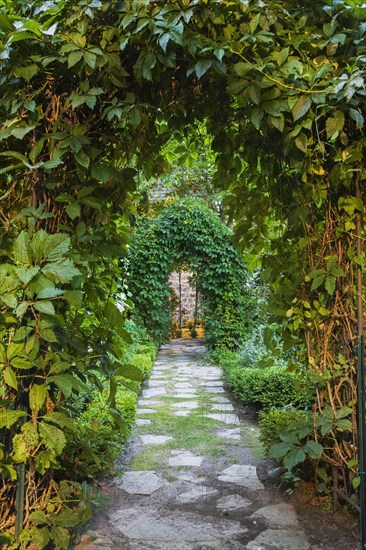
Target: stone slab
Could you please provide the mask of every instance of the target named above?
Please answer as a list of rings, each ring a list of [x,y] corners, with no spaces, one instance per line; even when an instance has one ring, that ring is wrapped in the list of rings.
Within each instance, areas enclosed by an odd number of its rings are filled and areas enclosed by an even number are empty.
[[[172,407],[177,408],[185,408],[194,409],[199,407],[199,403],[196,401],[185,401],[177,403],[172,403]],[[180,395],[179,397],[181,397]]]
[[[219,539],[226,539],[242,535],[247,532],[247,529],[242,527],[238,521],[206,517],[204,518],[198,514],[190,512],[171,511],[164,509],[158,510],[151,508],[146,509],[137,507],[132,507],[127,509],[123,509],[112,514],[111,519],[115,527],[119,530],[126,536],[132,539],[144,541],[165,541],[167,550],[171,548],[170,542],[186,541],[213,542]]]
[[[204,416],[212,419],[218,421],[222,422],[226,424],[240,424],[240,422],[239,418],[236,414],[232,414],[223,412],[221,414],[219,413],[205,414]]]
[[[257,517],[264,518],[270,528],[284,528],[289,529],[293,528],[296,529],[300,526],[294,509],[290,504],[284,503],[278,503],[280,504],[269,505],[261,508],[255,511],[251,516],[255,518]]]
[[[196,475],[194,471],[189,471],[184,473],[177,476],[180,481],[185,481],[190,483],[199,484],[201,485],[207,483],[207,481],[205,477]]]
[[[189,451],[172,451],[172,455],[169,459],[169,466],[200,466],[203,461],[203,457],[194,454]]]
[[[240,432],[240,428],[235,428],[233,429],[223,429],[216,432],[216,435],[221,438],[228,439],[236,440],[240,440],[241,437]]]
[[[180,399],[193,399],[197,396],[196,392],[174,392],[174,396]]]
[[[261,490],[265,488],[258,478],[255,466],[251,465],[233,465],[223,471],[219,477],[218,476],[219,481],[233,483],[237,485],[245,487],[251,490]]]
[[[136,422],[136,426],[140,426],[147,425],[152,423],[152,421],[148,419],[137,419]]]
[[[143,444],[146,445],[153,445],[162,444],[172,439],[172,437],[170,436],[159,435],[151,434],[145,434],[140,436]]]
[[[231,411],[235,410],[234,409],[233,405],[229,403],[221,403],[217,404],[213,404],[210,406],[212,410],[224,412]]]
[[[212,396],[211,399],[213,401],[216,403],[230,403],[230,400],[228,398],[220,396]]]
[[[286,530],[282,529],[280,530],[268,529],[268,530],[261,532],[253,541],[249,542],[245,548],[248,550],[264,550],[277,548],[283,550],[310,550],[310,545],[303,531],[293,530]]]
[[[158,380],[150,379],[148,382],[147,387],[150,388],[158,388],[163,386],[166,384],[166,380]]]
[[[224,511],[238,511],[243,510],[248,508],[252,505],[252,501],[243,497],[239,495],[234,494],[230,495],[224,496],[217,500],[216,504],[218,509]]]
[[[138,408],[137,410],[137,414],[152,414],[156,413],[156,411],[155,409],[145,408]]]
[[[181,417],[186,417],[192,414],[193,411],[189,410],[183,410],[185,411],[180,410],[182,411],[175,411],[173,412],[174,416]]]
[[[206,392],[215,393],[225,393],[225,389],[223,387],[219,386],[214,386],[212,387],[204,387],[204,389]]]
[[[156,400],[150,399],[141,399],[138,401],[138,405],[141,406],[145,406],[149,407],[150,406],[161,405],[161,402]]]
[[[130,494],[146,495],[150,495],[162,487],[167,484],[155,471],[150,471],[147,470],[143,471],[135,471],[125,472],[122,478],[116,480],[117,485],[123,490]]]
[[[177,500],[182,503],[190,503],[200,501],[205,501],[211,496],[217,493],[217,490],[203,485],[199,485],[201,486],[196,486],[189,491],[182,493],[178,495]]]
[[[153,388],[149,389],[145,389],[142,394],[143,398],[158,397],[156,396],[166,395],[167,392],[166,392],[165,388]]]

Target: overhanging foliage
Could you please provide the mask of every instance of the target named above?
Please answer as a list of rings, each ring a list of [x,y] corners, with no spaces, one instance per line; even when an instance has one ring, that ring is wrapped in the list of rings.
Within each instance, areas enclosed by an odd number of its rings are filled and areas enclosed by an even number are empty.
[[[102,367],[111,368],[110,353],[118,355],[123,320],[112,304],[120,275],[117,258],[123,253],[129,217],[133,212],[134,175],[142,168],[148,175],[160,171],[161,149],[175,131],[196,119],[206,120],[218,155],[217,185],[230,189],[229,208],[239,223],[239,235],[256,256],[264,257],[265,275],[274,290],[272,309],[283,318],[291,335],[307,340],[310,368],[318,389],[315,416],[330,418],[328,460],[357,481],[357,432],[355,423],[354,306],[354,269],[365,261],[355,250],[355,217],[363,211],[365,167],[365,10],[351,0],[258,2],[250,1],[114,2],[84,1],[60,2],[1,2],[0,152],[1,252],[3,275],[0,303],[2,340],[5,349],[1,362],[7,451],[2,460],[6,496],[11,504],[4,527],[12,527],[16,464],[26,463],[30,477],[41,488],[50,478],[55,463],[44,463],[44,478],[34,472],[33,462],[43,452],[48,460],[57,460],[63,441],[47,449],[41,441],[49,410],[64,414],[67,395],[74,395],[93,363],[96,349]],[[48,240],[55,233],[69,245],[56,259],[31,257],[30,248],[38,233]],[[23,412],[27,424],[33,426],[28,448],[17,451]],[[52,378],[59,363],[71,380],[61,389]],[[52,270],[57,261],[67,263],[69,275],[62,282]],[[341,431],[333,421],[345,406],[352,408]],[[57,531],[58,543],[65,548],[67,537],[64,531]],[[40,527],[27,537],[46,529],[40,517],[33,522]],[[60,295],[42,297],[41,292],[49,288]],[[48,536],[38,535],[37,543],[41,548]],[[66,292],[74,292],[74,301],[66,300]],[[28,342],[35,332],[36,349]]]

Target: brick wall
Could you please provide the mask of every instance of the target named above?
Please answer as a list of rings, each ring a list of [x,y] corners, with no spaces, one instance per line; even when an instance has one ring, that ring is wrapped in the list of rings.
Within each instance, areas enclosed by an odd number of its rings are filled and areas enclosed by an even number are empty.
[[[181,272],[181,285],[182,307],[182,318],[190,319],[194,318],[195,303],[196,297],[196,289],[191,287],[188,282],[191,275],[191,273],[187,272]],[[179,299],[179,275],[177,272],[173,272],[169,279],[169,284],[173,289]],[[178,305],[174,316],[175,320],[179,321],[179,307]]]

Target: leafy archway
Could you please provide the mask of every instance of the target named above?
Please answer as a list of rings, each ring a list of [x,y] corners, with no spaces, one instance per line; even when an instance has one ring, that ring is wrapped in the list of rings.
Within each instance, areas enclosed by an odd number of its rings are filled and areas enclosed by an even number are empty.
[[[341,472],[344,484],[360,482],[358,466],[354,303],[356,271],[361,276],[365,258],[355,233],[364,217],[365,179],[365,7],[354,0],[294,1],[209,1],[185,0],[180,2],[100,1],[11,2],[0,0],[0,80],[0,236],[1,246],[0,301],[0,364],[2,376],[1,428],[10,444],[0,449],[2,476],[7,482],[13,504],[16,474],[27,464],[32,477],[47,486],[66,442],[65,434],[71,425],[67,399],[77,395],[91,368],[109,368],[111,356],[122,349],[114,341],[118,328],[123,338],[123,319],[112,301],[120,276],[117,262],[126,244],[127,224],[133,205],[135,168],[152,175],[162,169],[161,149],[177,129],[190,125],[195,118],[206,120],[218,155],[217,183],[231,192],[227,201],[240,225],[239,232],[254,255],[265,253],[265,276],[274,289],[272,311],[283,320],[287,333],[308,343],[308,367],[318,392],[314,410],[314,439],[325,439],[327,461]],[[30,482],[27,495],[40,494],[41,485],[34,491]]]
[[[168,205],[156,218],[143,221],[138,228],[131,247],[130,264],[130,279],[129,286],[132,292],[137,313],[142,317],[145,325],[155,338],[162,340],[167,339],[169,318],[169,294],[168,278],[174,267],[185,264],[190,266],[197,289],[203,297],[202,306],[207,343],[211,346],[222,344],[230,348],[235,347],[243,337],[250,321],[248,307],[250,300],[250,292],[248,282],[248,273],[236,250],[231,243],[231,233],[216,214],[199,199],[187,197]]]

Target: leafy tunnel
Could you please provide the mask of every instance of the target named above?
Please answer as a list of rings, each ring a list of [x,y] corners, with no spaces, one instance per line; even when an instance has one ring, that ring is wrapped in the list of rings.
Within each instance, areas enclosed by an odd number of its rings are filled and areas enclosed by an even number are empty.
[[[215,213],[200,200],[192,197],[186,197],[170,204],[156,218],[144,220],[138,227],[131,246],[130,265],[130,287],[134,297],[135,306],[146,327],[154,337],[161,341],[167,339],[170,311],[168,278],[174,268],[184,263],[189,265],[198,291],[202,296],[202,308],[207,342],[213,348],[218,341],[233,349],[243,337],[247,328],[249,293],[249,274],[239,255],[232,244],[230,231]]]

